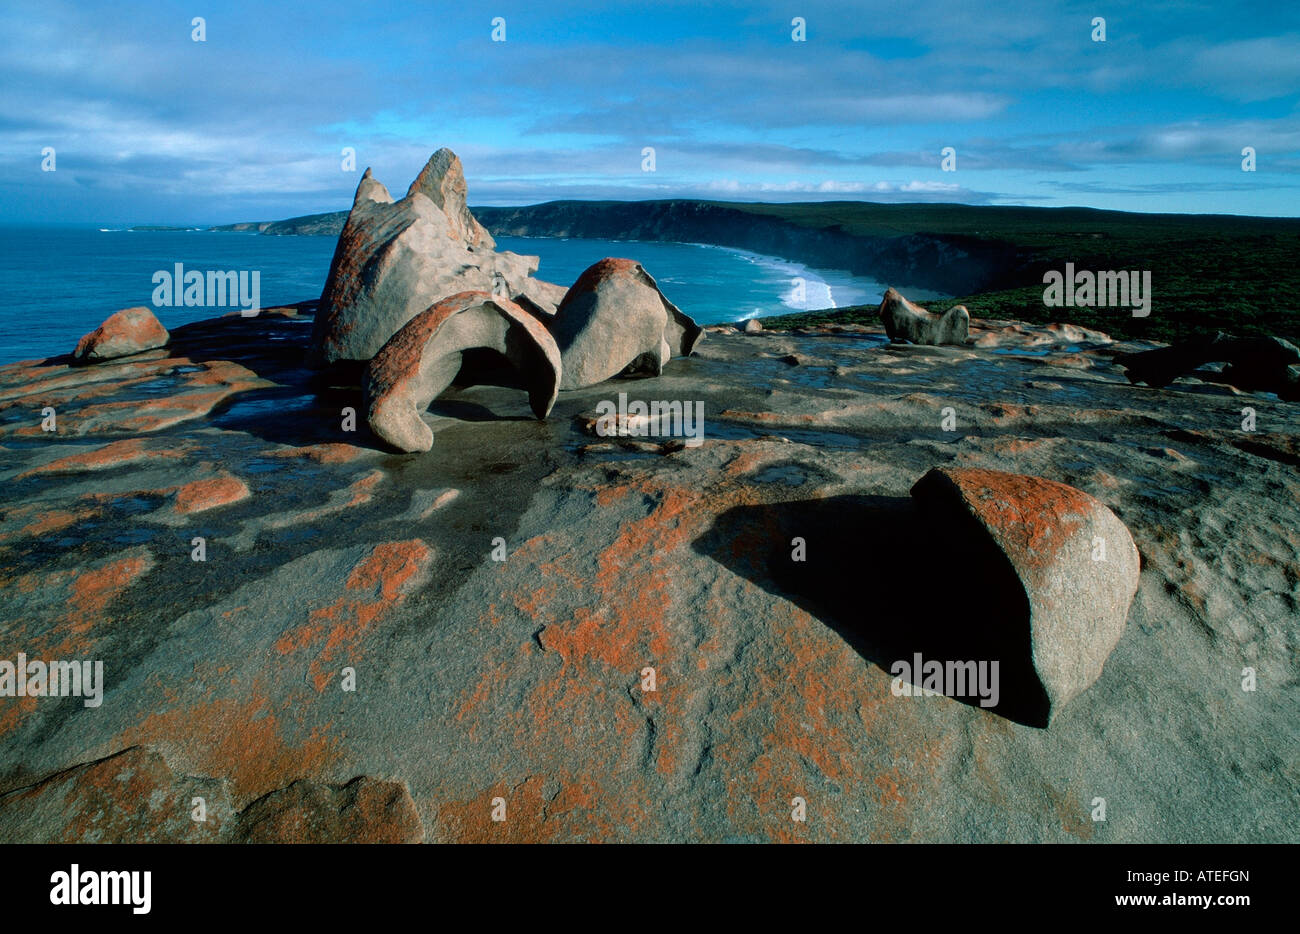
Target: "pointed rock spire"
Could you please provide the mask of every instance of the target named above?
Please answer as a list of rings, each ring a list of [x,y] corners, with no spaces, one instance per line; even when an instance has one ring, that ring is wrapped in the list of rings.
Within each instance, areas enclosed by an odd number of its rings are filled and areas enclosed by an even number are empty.
[[[406,192],[408,198],[419,192],[429,198],[449,217],[454,232],[472,248],[495,249],[495,241],[472,215],[467,204],[467,186],[461,161],[450,149],[442,148],[433,154]]]
[[[360,181],[354,198],[353,207],[367,200],[382,203],[393,203],[394,200],[386,187],[372,176],[371,168],[367,167]]]
[[[445,297],[466,291],[484,291],[513,300],[517,296],[543,317],[553,313],[564,288],[532,279],[539,258],[494,250],[495,242],[473,217],[467,205],[466,183],[459,159],[448,149],[434,153],[402,199],[396,201],[367,168],[360,180],[354,204],[338,240],[314,322],[309,361],[318,367],[344,360],[369,361],[404,324]]]

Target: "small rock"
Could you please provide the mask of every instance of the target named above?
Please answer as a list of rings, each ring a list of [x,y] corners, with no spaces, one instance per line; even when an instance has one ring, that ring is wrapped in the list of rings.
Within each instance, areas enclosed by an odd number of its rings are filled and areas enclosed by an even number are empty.
[[[74,360],[81,362],[96,362],[123,357],[166,346],[170,335],[148,307],[138,306],[119,311],[110,316],[95,330],[83,336],[78,343],[73,353]]]
[[[748,319],[743,327],[744,333],[753,334],[762,332],[764,328],[761,322],[757,318]]]

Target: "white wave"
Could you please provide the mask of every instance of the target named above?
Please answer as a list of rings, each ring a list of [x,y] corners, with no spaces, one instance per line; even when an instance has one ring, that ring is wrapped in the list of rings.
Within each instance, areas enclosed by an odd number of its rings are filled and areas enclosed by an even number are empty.
[[[781,306],[796,311],[822,310],[879,301],[884,290],[878,283],[838,270],[817,270],[801,263],[736,248],[701,243],[690,245],[723,250],[758,267],[767,274],[775,286],[777,279],[788,283],[781,293]],[[739,320],[760,316],[761,312],[757,310],[743,315]]]

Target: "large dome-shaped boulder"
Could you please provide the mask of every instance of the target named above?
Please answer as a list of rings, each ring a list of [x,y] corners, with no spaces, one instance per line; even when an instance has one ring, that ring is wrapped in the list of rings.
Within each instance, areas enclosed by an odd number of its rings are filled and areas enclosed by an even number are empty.
[[[1123,632],[1130,606],[1139,584],[1140,557],[1128,529],[1108,508],[1081,490],[1047,479],[983,469],[934,468],[913,485],[912,497],[942,517],[973,520],[1007,559],[1023,587],[1029,609],[1026,633],[1032,666],[1046,696],[1049,720],[1071,699],[1094,683]],[[993,626],[1020,625],[1020,621],[990,618],[979,623]]]
[[[367,366],[364,387],[368,421],[373,433],[404,452],[427,451],[432,447],[433,433],[421,416],[435,398],[450,385],[460,371],[465,350],[490,349],[504,356],[523,378],[535,416],[545,418],[554,403],[560,383],[560,354],[550,334],[535,317],[507,299],[497,298],[488,293],[470,291],[449,297],[413,317],[382,347]]]
[[[563,361],[562,389],[574,389],[596,384],[626,371],[658,375],[672,355],[688,356],[702,336],[702,329],[663,295],[653,278],[636,261],[607,257],[587,269],[567,292],[550,325]]]
[[[310,359],[317,366],[345,360],[368,361],[406,322],[441,299],[471,289],[510,299],[523,296],[544,315],[553,310],[553,298],[559,287],[531,279],[538,266],[538,257],[496,251],[493,239],[473,217],[466,203],[466,185],[460,160],[448,149],[436,151],[399,202],[366,170],[358,186],[351,211],[339,238],[314,323]]]

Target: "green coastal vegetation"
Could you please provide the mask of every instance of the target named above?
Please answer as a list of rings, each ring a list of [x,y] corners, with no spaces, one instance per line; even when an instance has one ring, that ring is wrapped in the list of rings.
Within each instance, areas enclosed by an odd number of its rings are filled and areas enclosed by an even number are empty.
[[[1095,210],[931,205],[833,205],[737,205],[742,210],[782,216],[798,226],[839,226],[857,236],[899,236],[915,233],[967,236],[1011,246],[1021,257],[1018,268],[1024,284],[977,291],[925,304],[933,311],[964,303],[975,318],[1020,319],[1032,323],[1064,321],[1126,337],[1170,342],[1201,334],[1278,335],[1295,342],[1300,334],[1300,220],[1216,215],[1154,215]],[[1042,272],[1062,268],[1067,261],[1086,270],[1150,270],[1153,284],[1150,316],[1138,319],[1124,308],[1045,307]],[[782,327],[875,321],[876,305],[775,316],[764,322]]]

